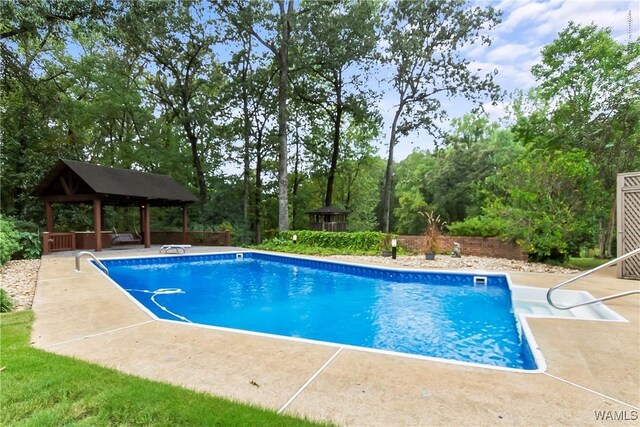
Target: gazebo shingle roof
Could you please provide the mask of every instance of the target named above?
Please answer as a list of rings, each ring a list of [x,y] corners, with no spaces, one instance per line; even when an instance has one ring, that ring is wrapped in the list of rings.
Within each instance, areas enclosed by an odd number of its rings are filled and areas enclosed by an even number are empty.
[[[73,196],[80,201],[81,196],[96,195],[107,202],[111,201],[121,203],[128,201],[134,202],[142,200],[148,201],[153,205],[178,205],[195,202],[199,199],[170,176],[96,165],[72,160],[60,159],[42,180],[35,190],[35,194],[44,200],[50,200]],[[73,186],[69,181],[73,181]]]

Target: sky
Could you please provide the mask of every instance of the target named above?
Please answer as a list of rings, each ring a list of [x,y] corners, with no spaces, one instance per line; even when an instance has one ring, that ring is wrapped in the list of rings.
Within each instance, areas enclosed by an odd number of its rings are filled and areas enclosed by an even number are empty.
[[[472,62],[474,67],[489,71],[495,69],[499,71],[494,80],[509,94],[517,90],[525,91],[537,85],[530,71],[531,67],[540,61],[542,48],[553,41],[559,32],[565,28],[570,21],[584,25],[595,24],[600,27],[610,27],[614,38],[622,43],[626,43],[629,35],[629,11],[631,11],[631,39],[640,38],[640,0],[616,0],[612,1],[576,0],[560,0],[538,1],[512,0],[488,1],[471,2],[475,5],[491,5],[502,11],[502,22],[488,33],[493,39],[491,46],[472,46],[464,50],[465,55]],[[397,161],[404,159],[415,149],[433,149],[435,141],[429,136],[418,132],[408,136],[396,146],[394,158]],[[391,91],[384,95],[379,104],[385,123],[379,154],[387,158],[388,134],[397,97]],[[459,117],[470,111],[471,105],[463,101],[445,101],[443,105],[450,118]],[[503,102],[496,106],[486,103],[484,108],[493,120],[498,120],[505,116],[505,106],[509,104],[508,96]]]

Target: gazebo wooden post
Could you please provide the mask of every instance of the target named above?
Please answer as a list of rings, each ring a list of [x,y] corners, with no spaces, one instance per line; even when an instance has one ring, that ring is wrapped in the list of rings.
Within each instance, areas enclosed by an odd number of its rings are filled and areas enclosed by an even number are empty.
[[[46,227],[46,231],[49,233],[53,233],[53,211],[51,203],[52,202],[46,201],[45,204]]]
[[[147,201],[144,206],[144,231],[145,229],[144,238],[144,244],[145,248],[150,248],[151,246],[151,241],[150,218],[150,205],[148,201]]]
[[[183,219],[182,234],[182,238],[183,244],[188,244],[188,238],[187,234],[188,224],[188,212],[187,205],[183,205],[182,208]]]
[[[144,225],[144,205],[140,205],[139,208],[139,226],[142,240],[144,241],[145,230]]]
[[[101,228],[102,230],[101,217],[101,200],[96,198],[93,202],[94,212],[94,223],[95,245],[95,250],[98,252],[102,250],[102,235]]]
[[[101,204],[100,209],[101,226],[106,224],[105,219],[105,208],[104,204]]]

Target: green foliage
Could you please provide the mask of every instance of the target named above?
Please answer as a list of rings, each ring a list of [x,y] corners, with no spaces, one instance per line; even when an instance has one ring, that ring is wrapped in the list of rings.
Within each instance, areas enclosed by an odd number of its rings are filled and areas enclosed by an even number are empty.
[[[13,222],[0,214],[0,265],[3,265],[12,258],[13,254],[20,250],[20,243],[19,245],[20,233],[15,228]]]
[[[392,84],[397,95],[393,123],[390,130],[387,170],[385,176],[383,203],[383,231],[389,231],[393,169],[393,152],[400,139],[419,129],[432,135],[442,134],[439,125],[447,116],[447,111],[442,108],[442,96],[450,98],[461,97],[474,103],[480,103],[488,98],[495,102],[501,98],[499,87],[493,80],[493,73],[476,73],[477,67],[471,67],[470,62],[459,52],[470,45],[490,44],[490,38],[483,33],[500,22],[500,12],[492,7],[469,7],[466,1],[401,1],[391,2],[389,6],[389,19],[385,20],[383,32],[387,45],[382,54],[382,59],[393,71]]]
[[[431,210],[426,201],[428,190],[428,186],[426,183],[427,177],[437,169],[436,158],[429,153],[424,151],[414,151],[404,160],[398,163],[395,174],[396,178],[395,193],[397,198],[398,204],[394,211],[394,228],[398,234],[417,235],[422,233],[425,229],[425,223],[415,212]]]
[[[453,121],[453,129],[444,139],[445,149],[439,150],[434,154],[437,165],[426,178],[427,202],[449,222],[460,221],[468,216],[479,214],[483,200],[478,190],[482,187],[485,178],[517,160],[526,152],[522,143],[514,138],[509,130],[499,129],[498,124],[489,122],[488,116],[480,114],[469,114]]]
[[[18,240],[20,248],[15,254],[14,252],[13,258],[20,259],[37,259],[41,256],[42,244],[41,240],[38,234],[30,232],[18,231]]]
[[[249,245],[252,241],[252,235],[250,229],[245,225],[241,223],[235,225],[228,221],[226,221],[221,224],[214,229],[217,231],[228,231],[231,233],[232,243],[233,246],[244,246]]]
[[[293,244],[293,235],[297,235],[297,241],[296,246],[304,246],[312,248],[320,248],[352,251],[369,252],[373,253],[381,250],[389,236],[383,233],[377,232],[330,232],[303,230],[292,230],[290,231],[281,232],[275,240],[275,244]]]
[[[501,218],[484,216],[479,216],[467,218],[463,221],[450,224],[448,227],[448,235],[455,236],[467,236],[490,237],[503,236],[506,232],[507,224],[505,220]]]
[[[228,425],[287,425],[296,426],[317,424],[302,419],[277,414],[273,411],[242,404],[176,386],[140,378],[69,357],[62,356],[30,347],[29,342],[33,315],[30,310],[1,315],[0,320],[0,336],[2,352],[2,392],[0,396],[0,425],[182,425],[205,426]]]
[[[35,224],[24,221],[16,220],[0,215],[0,266],[10,259],[35,259],[40,257],[41,253],[41,241],[38,234],[29,230],[38,230]]]
[[[21,248],[12,257],[16,259],[36,259],[41,256],[42,244],[39,234],[39,226],[32,222],[16,219],[12,219],[14,226],[18,233],[18,241]]]
[[[564,265],[569,268],[573,268],[579,270],[589,270],[597,267],[611,260],[610,259],[602,258],[590,258],[570,257]]]
[[[264,240],[266,241],[271,240],[277,238],[280,231],[276,228],[270,228],[272,229],[267,229],[263,231],[262,235]]]
[[[515,139],[509,130],[499,128],[498,123],[490,123],[486,115],[469,114],[453,121],[453,129],[444,139],[444,148],[437,150],[433,153],[417,151],[396,165],[395,190],[399,205],[394,211],[396,232],[403,234],[421,234],[424,230],[424,223],[415,215],[416,211],[434,211],[447,222],[459,222],[470,216],[480,214],[484,199],[482,191],[485,179],[504,167],[519,159],[526,151],[522,143]]]
[[[14,303],[12,299],[4,289],[0,288],[0,313],[5,313],[9,312],[13,309],[14,305]]]
[[[541,148],[568,151],[577,148],[587,153],[597,172],[597,176],[603,188],[604,204],[610,208],[600,213],[599,219],[599,251],[605,255],[613,252],[615,212],[616,173],[635,171],[640,167],[640,80],[636,77],[640,74],[640,39],[619,42],[611,36],[611,29],[599,28],[595,25],[580,26],[571,22],[551,44],[542,49],[542,62],[534,66],[531,71],[538,81],[537,95],[548,104],[547,111],[532,114],[530,118],[520,120],[520,132],[530,135],[541,134],[540,138],[534,138]]]
[[[584,152],[577,150],[565,153],[534,150],[530,152],[520,161],[506,167],[488,181],[493,193],[484,209],[486,216],[504,223],[503,235],[516,241],[529,251],[533,259],[538,260],[553,258],[565,259],[584,245],[592,246],[595,242],[595,232],[597,228],[597,219],[602,208],[602,184],[598,180],[596,171]]]

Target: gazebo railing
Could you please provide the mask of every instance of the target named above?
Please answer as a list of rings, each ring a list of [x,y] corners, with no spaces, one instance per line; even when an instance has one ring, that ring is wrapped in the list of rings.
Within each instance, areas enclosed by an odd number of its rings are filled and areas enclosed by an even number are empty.
[[[52,233],[44,232],[42,235],[42,244],[43,254],[47,254],[51,252],[67,251],[76,249],[75,235],[73,232],[67,233]]]

